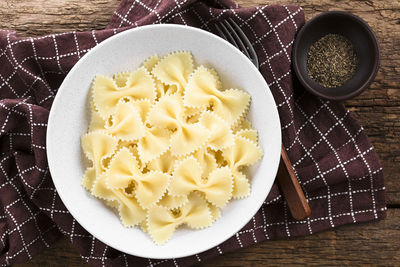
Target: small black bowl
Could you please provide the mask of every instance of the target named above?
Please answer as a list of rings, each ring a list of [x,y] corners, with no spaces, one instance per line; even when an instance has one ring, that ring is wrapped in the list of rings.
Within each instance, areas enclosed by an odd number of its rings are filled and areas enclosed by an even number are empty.
[[[317,15],[302,27],[296,38],[293,50],[293,62],[294,70],[298,78],[305,88],[312,93],[323,98],[340,101],[348,99],[358,95],[369,86],[374,79],[378,70],[379,64],[379,47],[377,39],[373,31],[365,21],[358,17],[347,12],[339,11],[331,11]],[[310,46],[327,34],[339,34],[349,39],[352,43],[358,58],[358,65],[352,78],[347,81],[344,85],[334,88],[327,88],[320,85],[317,82],[310,78],[307,72],[307,59]]]

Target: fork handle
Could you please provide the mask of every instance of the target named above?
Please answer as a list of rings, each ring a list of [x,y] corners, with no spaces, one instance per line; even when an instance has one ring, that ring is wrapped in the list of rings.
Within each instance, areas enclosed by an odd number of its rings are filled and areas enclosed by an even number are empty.
[[[302,220],[306,218],[311,215],[311,210],[306,199],[303,191],[299,183],[295,173],[293,167],[282,144],[281,153],[281,159],[278,171],[277,177],[280,187],[287,202],[289,209],[291,213],[292,217],[298,220]]]

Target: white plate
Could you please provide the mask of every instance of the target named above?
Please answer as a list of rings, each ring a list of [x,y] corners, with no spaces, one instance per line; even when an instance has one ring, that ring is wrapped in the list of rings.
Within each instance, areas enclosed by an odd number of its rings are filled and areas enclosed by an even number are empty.
[[[126,31],[106,40],[86,54],[71,70],[59,89],[50,112],[47,133],[47,153],[50,170],[55,186],[63,202],[72,215],[89,233],[110,246],[126,253],[142,257],[157,258],[174,258],[187,256],[202,252],[223,242],[240,230],[258,210],[269,193],[275,177],[280,157],[281,139],[280,121],[273,97],[262,75],[242,53],[224,40],[208,32],[191,27],[165,24],[146,26]],[[86,166],[80,144],[80,137],[87,131],[89,115],[88,96],[91,83],[96,74],[111,75],[120,71],[134,70],[147,58],[156,53],[161,55],[178,50],[187,50],[192,52],[197,63],[214,67],[220,75],[225,88],[235,87],[246,90],[252,97],[250,112],[250,120],[259,133],[259,142],[264,152],[263,159],[250,170],[252,178],[252,191],[248,198],[231,202],[222,211],[222,217],[210,227],[202,230],[178,229],[169,242],[161,246],[155,245],[148,235],[137,228],[124,228],[116,214],[99,200],[90,195],[81,185],[81,179]]]

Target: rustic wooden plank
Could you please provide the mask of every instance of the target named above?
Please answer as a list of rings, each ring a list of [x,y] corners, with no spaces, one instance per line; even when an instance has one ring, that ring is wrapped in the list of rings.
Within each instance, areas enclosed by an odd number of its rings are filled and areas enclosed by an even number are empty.
[[[389,204],[400,204],[400,68],[400,16],[400,1],[396,0],[378,1],[380,0],[362,1],[304,0],[240,0],[239,3],[244,6],[250,6],[268,4],[285,4],[290,3],[302,6],[308,19],[321,12],[329,10],[347,10],[360,16],[372,26],[378,37],[381,48],[381,66],[375,81],[366,92],[354,99],[345,103],[365,128],[381,159],[385,172],[388,200]],[[107,25],[111,15],[119,3],[119,0],[21,0],[17,1],[11,0],[1,0],[0,5],[0,29],[13,29],[22,35],[38,35],[75,30],[101,29]]]
[[[120,1],[118,0],[64,0],[60,1],[56,0],[0,0],[0,29],[12,29],[24,36],[33,36],[77,30],[100,29],[104,28],[108,23],[110,18]]]
[[[361,225],[350,225],[337,228],[337,229],[302,238],[295,238],[284,240],[264,242],[255,246],[243,249],[233,253],[224,255],[208,261],[202,266],[246,266],[250,261],[252,266],[279,265],[309,265],[320,266],[324,265],[335,266],[349,265],[354,266],[377,265],[394,266],[399,264],[400,254],[400,226],[398,222],[400,215],[400,209],[390,209],[388,213],[388,219],[378,222],[368,223]]]
[[[361,16],[374,28],[381,46],[381,67],[376,79],[370,89],[355,99],[345,103],[353,111],[354,115],[364,126],[379,154],[384,167],[389,203],[395,205],[400,204],[400,64],[400,2],[396,0],[378,1],[379,0],[361,1],[307,0],[240,0],[239,3],[245,6],[268,4],[298,4],[302,6],[308,19],[321,12],[329,10],[346,10]],[[232,266],[253,265],[258,266],[283,264],[288,265],[302,264],[317,265],[341,265],[345,264],[358,265],[372,264],[397,265],[400,259],[400,228],[398,222],[400,218],[400,209],[389,209],[387,220],[360,225],[345,226],[334,230],[302,238],[267,242],[210,260],[206,263],[213,266]],[[0,29],[13,29],[24,36],[30,35],[34,36],[57,32],[76,30],[101,29],[107,24],[111,15],[119,3],[119,0],[1,0],[0,5]],[[29,263],[15,266],[86,266],[67,239],[63,238]]]
[[[32,260],[22,264],[14,264],[13,267],[35,267],[58,266],[62,266],[85,267],[89,266],[80,256],[76,250],[72,245],[68,238],[63,237],[59,240],[49,248],[45,249],[41,254],[33,258]]]
[[[382,221],[353,225],[348,225],[310,236],[274,241],[268,241],[205,261],[201,266],[247,266],[284,265],[309,265],[320,266],[324,265],[335,266],[351,265],[355,266],[374,265],[395,266],[399,264],[400,258],[400,215],[400,209],[388,209],[388,219]],[[24,264],[14,265],[19,267],[64,266],[87,266],[85,262],[79,257],[65,237],[56,244],[29,262]]]

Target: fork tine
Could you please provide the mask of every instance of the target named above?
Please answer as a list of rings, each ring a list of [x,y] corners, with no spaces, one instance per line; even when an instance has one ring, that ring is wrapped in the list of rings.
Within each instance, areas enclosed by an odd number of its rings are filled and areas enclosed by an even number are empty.
[[[231,25],[226,19],[225,21],[223,21],[226,25],[232,34],[235,38],[237,42],[238,46],[238,47],[247,57],[251,59],[251,57],[241,39]]]
[[[229,31],[223,23],[219,22],[219,25],[222,29],[224,33],[227,38],[226,40],[232,44],[236,47],[239,48],[239,47]]]
[[[218,25],[216,23],[215,26],[218,32],[220,37],[221,37],[227,41],[228,41],[227,37],[225,35]]]
[[[259,68],[259,65],[258,58],[253,46],[251,44],[249,40],[242,30],[236,23],[232,18],[230,18],[228,19],[233,26],[236,30],[240,36],[242,41],[244,42],[248,49],[250,53],[251,57],[250,57],[253,61],[254,65],[258,68]]]

